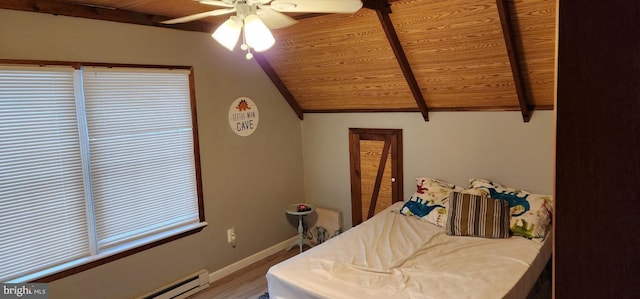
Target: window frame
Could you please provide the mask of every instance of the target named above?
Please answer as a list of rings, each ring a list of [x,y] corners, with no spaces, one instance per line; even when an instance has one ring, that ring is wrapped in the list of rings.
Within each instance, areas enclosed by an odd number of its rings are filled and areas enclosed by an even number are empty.
[[[194,74],[192,66],[160,65],[127,64],[109,63],[81,62],[60,61],[29,60],[0,59],[0,64],[10,65],[52,66],[70,66],[77,70],[83,67],[133,68],[164,69],[178,69],[188,71],[191,118],[195,175],[197,192],[197,197],[199,221],[202,225],[174,235],[172,235],[144,244],[101,258],[35,279],[29,282],[43,283],[47,283],[88,270],[131,255],[165,244],[202,231],[208,225],[205,221],[201,168],[198,132]]]

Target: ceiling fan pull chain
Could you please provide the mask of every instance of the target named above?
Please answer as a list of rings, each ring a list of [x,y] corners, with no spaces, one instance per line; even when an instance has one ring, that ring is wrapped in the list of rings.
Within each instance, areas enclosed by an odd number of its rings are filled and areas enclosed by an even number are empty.
[[[243,30],[242,35],[243,42],[241,45],[241,50],[246,51],[247,51],[247,55],[246,53],[245,57],[247,60],[251,60],[253,58],[253,54],[251,53],[251,49],[246,42],[246,32],[247,31]],[[244,19],[243,22],[244,23]],[[244,24],[243,25],[244,28]]]

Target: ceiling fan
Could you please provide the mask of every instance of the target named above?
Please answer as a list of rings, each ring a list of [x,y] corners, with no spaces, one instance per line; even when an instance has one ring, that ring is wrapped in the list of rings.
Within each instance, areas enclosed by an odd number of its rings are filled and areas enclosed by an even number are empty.
[[[261,52],[270,48],[275,44],[275,40],[269,29],[283,28],[295,24],[296,20],[282,13],[284,12],[301,13],[353,13],[359,10],[362,6],[361,0],[193,0],[204,4],[222,7],[218,9],[160,22],[164,24],[174,24],[188,22],[208,17],[236,13],[223,23],[213,32],[212,37],[223,46],[231,51],[235,48],[244,27],[242,49],[247,51],[246,58],[250,60],[253,56],[251,49],[257,52]]]

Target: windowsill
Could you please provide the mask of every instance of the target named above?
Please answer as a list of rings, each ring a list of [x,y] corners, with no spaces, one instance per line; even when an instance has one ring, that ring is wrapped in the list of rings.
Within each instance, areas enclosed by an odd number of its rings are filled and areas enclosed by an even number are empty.
[[[18,283],[31,282],[46,283],[78,273],[134,254],[173,241],[199,232],[207,226],[207,221],[198,223],[178,228],[164,232],[112,248],[96,255],[79,259],[57,266],[9,281],[9,283]]]

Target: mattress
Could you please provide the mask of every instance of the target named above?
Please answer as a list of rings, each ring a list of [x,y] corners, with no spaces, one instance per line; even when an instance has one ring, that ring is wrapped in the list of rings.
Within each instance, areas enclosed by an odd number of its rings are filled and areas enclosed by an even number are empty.
[[[270,268],[267,275],[270,298],[278,299],[329,298],[438,298],[525,298],[545,266],[551,254],[551,238],[547,237],[543,243],[519,237],[512,237],[508,239],[492,239],[446,235],[444,228],[393,212],[401,207],[401,202],[393,205],[370,219],[334,238],[299,255],[293,257]]]

